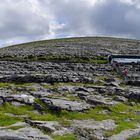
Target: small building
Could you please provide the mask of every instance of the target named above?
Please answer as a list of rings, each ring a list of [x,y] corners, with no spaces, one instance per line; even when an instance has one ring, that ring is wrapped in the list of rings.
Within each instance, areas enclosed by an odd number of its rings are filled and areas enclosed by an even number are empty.
[[[131,85],[140,86],[140,56],[130,55],[110,55],[109,57],[108,55],[108,60],[111,65],[112,65],[113,69],[123,77],[125,82],[126,83]]]
[[[140,56],[130,55],[119,55],[115,54],[117,55],[112,55],[108,56],[108,60],[111,65],[113,62],[128,64],[133,63],[140,63]]]

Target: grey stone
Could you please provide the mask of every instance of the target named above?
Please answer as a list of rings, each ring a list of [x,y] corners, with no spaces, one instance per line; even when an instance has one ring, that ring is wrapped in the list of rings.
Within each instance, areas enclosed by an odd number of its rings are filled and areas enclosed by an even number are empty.
[[[114,100],[115,99],[117,101],[127,102],[128,100],[128,99],[122,96],[115,96]]]
[[[15,131],[13,130],[7,130],[9,129],[5,130],[1,130],[0,133],[0,140],[53,140],[48,136],[43,134],[40,130],[34,128],[28,127],[24,127],[26,128],[22,128],[20,129]]]
[[[47,103],[47,106],[51,109],[56,110],[54,109],[58,110],[61,109],[65,109],[69,111],[81,111],[89,109],[91,106],[85,102],[81,101],[71,101],[62,99],[54,98],[43,98],[42,100],[46,105]]]
[[[99,95],[90,95],[86,97],[85,96],[85,101],[90,104],[97,105],[113,105],[118,103],[119,102],[115,101],[110,97],[106,97]]]
[[[116,128],[115,122],[112,120],[94,121],[96,120],[74,120],[72,123],[72,127],[74,127],[74,131],[76,135],[77,135],[79,139],[86,140],[93,140],[95,139],[100,140],[104,140],[104,131],[107,130],[114,130],[112,129]]]
[[[62,133],[60,134],[70,133],[70,130],[61,126],[57,121],[35,121],[27,119],[26,121],[25,119],[26,123],[27,123],[40,129],[40,130],[44,130],[46,132],[56,134]]]
[[[34,99],[36,98],[32,97],[34,96],[23,94],[19,95],[11,95],[6,97],[6,101],[9,102],[19,102],[27,104],[31,104],[34,103]]]

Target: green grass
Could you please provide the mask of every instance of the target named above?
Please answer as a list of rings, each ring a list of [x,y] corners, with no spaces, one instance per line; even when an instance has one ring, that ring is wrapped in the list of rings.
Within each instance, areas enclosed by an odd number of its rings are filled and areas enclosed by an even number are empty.
[[[115,129],[108,131],[106,131],[105,135],[108,136],[119,133],[123,130],[131,128],[135,128],[137,124],[140,120],[140,116],[134,112],[140,109],[140,104],[136,104],[132,106],[131,105],[122,103],[111,106],[97,106],[93,109],[90,109],[86,111],[82,112],[75,111],[71,112],[65,110],[57,111],[48,110],[47,106],[44,104],[39,100],[35,101],[40,104],[44,109],[44,112],[47,114],[41,114],[34,112],[32,107],[26,105],[17,107],[9,104],[8,103],[3,106],[0,106],[0,126],[5,126],[13,124],[17,122],[18,121],[23,121],[24,118],[20,117],[22,116],[16,117],[14,117],[5,115],[5,113],[11,113],[17,115],[27,115],[30,119],[34,120],[47,121],[57,121],[63,125],[64,126],[70,126],[71,121],[69,120],[78,119],[78,120],[93,119],[99,121],[103,120],[110,119],[114,120],[117,126]],[[108,110],[110,112],[107,114],[100,113],[104,110]]]
[[[81,120],[88,119],[94,119],[98,121],[109,119],[114,119],[117,125],[116,129],[113,130],[109,132],[106,132],[106,135],[110,135],[118,133],[125,129],[131,128],[135,128],[137,123],[138,122],[140,121],[140,117],[139,115],[135,113],[135,110],[139,109],[140,105],[138,104],[134,106],[132,106],[125,104],[122,103],[117,105],[107,107],[103,106],[98,106],[93,109],[88,110],[84,112],[80,112],[76,111],[71,112],[64,110],[63,110],[59,112],[46,110],[48,112],[47,115],[39,115],[41,114],[36,115],[31,113],[30,115],[31,119],[36,120],[41,120],[45,121],[50,120],[55,120],[61,122],[59,121],[66,120],[70,120],[77,119]],[[105,109],[106,109],[110,111],[110,113],[108,114],[103,114],[98,112],[100,112]],[[130,122],[126,121],[129,119],[133,120]]]
[[[137,123],[133,121],[131,122],[125,122],[125,120],[121,120],[116,123],[118,125],[115,129],[108,131],[105,132],[105,136],[107,137],[111,136],[115,134],[117,134],[124,130],[128,129],[132,129],[137,127],[136,123],[137,125]]]
[[[25,127],[22,125],[18,125],[20,126],[12,126],[8,127],[8,129],[17,130]]]
[[[134,106],[132,106],[121,103],[122,104],[119,104],[109,108],[111,112],[112,112],[111,117],[116,122],[117,126],[114,130],[110,131],[108,131],[106,132],[106,136],[110,136],[114,134],[120,133],[123,130],[132,128],[136,128],[137,126],[137,124],[140,120],[140,116],[134,112],[140,108],[140,104],[138,104]],[[129,119],[132,121],[127,121]]]
[[[83,63],[88,63],[86,62],[93,63],[106,63],[104,64],[108,63],[107,59],[103,57],[96,56],[92,57],[86,56],[88,57],[82,56],[78,56],[68,55],[70,56],[66,55],[49,55],[45,56],[47,55],[37,56],[33,55],[29,55],[25,58],[17,58],[16,56],[14,57],[15,56],[11,57],[11,56],[0,57],[1,60],[19,60],[23,61],[21,60],[34,61],[57,61],[57,62],[60,61],[68,62]]]
[[[49,116],[49,114],[55,118],[59,119],[63,118],[63,117],[71,120],[74,119],[81,119],[79,120],[88,119],[92,119],[92,118],[96,120],[102,120],[111,118],[119,121],[120,119],[124,120],[122,119],[132,118],[136,121],[139,121],[140,120],[140,116],[134,112],[140,108],[140,104],[137,104],[134,106],[129,105],[121,103],[113,106],[97,106],[93,109],[89,109],[89,110],[82,112],[75,111],[71,112],[65,110],[61,110],[61,112],[58,112],[60,113],[53,111],[55,112],[52,112],[48,110],[47,111],[47,107],[46,105],[46,110],[48,114]],[[99,111],[105,110],[103,109],[106,109],[110,111],[110,113],[108,114],[99,114]],[[39,115],[38,118],[40,115],[40,118],[44,119],[44,117],[43,116],[38,114]],[[35,114],[34,116],[33,114],[33,119],[36,118]],[[47,116],[47,118],[45,117],[45,119],[49,119],[48,118]],[[44,107],[45,109],[45,104]],[[51,118],[53,117],[48,117]]]
[[[127,139],[128,140],[140,140],[140,136],[133,136]]]
[[[19,121],[23,121],[24,118],[19,115],[27,115],[26,114],[28,115],[33,109],[32,107],[27,105],[20,106],[16,107],[18,106],[14,106],[8,103],[4,104],[6,105],[0,106],[0,126],[7,126],[15,123]],[[10,113],[14,115],[18,115],[20,116],[18,117],[5,115],[5,113]]]
[[[30,86],[34,83],[29,83],[25,82],[27,83],[23,82],[22,83],[20,82],[0,82],[0,87],[7,87],[9,86],[22,87]]]
[[[73,135],[75,134],[67,134],[60,136],[61,135],[57,135],[51,136],[55,139],[53,140],[77,140],[75,136]]]
[[[31,106],[26,105],[18,106],[14,106],[8,103],[4,104],[6,105],[0,106],[0,112],[5,113],[11,113],[15,115],[24,115],[28,113],[28,111],[32,111],[33,109],[33,107]]]
[[[54,43],[69,42],[85,42],[83,43],[87,42],[91,42],[93,43],[99,41],[110,41],[114,43],[126,42],[135,43],[139,42],[139,40],[132,39],[122,38],[106,37],[72,37],[70,38],[62,38],[54,39],[46,40],[42,40],[30,42],[20,44],[9,46],[9,48],[14,47],[24,47],[33,46],[44,45],[48,43]]]
[[[15,123],[19,121],[22,121],[22,118],[14,117],[9,116],[5,115],[3,115],[5,114],[0,112],[0,126],[7,126]]]

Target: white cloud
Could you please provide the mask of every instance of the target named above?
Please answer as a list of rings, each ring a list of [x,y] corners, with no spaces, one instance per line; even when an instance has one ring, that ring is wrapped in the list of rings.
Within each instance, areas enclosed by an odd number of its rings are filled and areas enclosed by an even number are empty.
[[[0,46],[4,45],[17,43],[26,41],[30,41],[40,39],[44,39],[60,37],[77,36],[92,36],[96,35],[111,36],[127,36],[136,38],[140,38],[140,4],[139,0],[4,0],[0,0],[0,20],[1,18],[0,27]]]

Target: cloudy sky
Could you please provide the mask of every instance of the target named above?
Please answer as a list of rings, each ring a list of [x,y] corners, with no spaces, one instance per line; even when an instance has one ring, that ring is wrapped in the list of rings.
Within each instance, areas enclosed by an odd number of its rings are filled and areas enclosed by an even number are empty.
[[[0,47],[4,46],[23,42],[35,40],[55,38],[77,36],[109,36],[126,37],[140,39],[140,0],[0,0]]]

